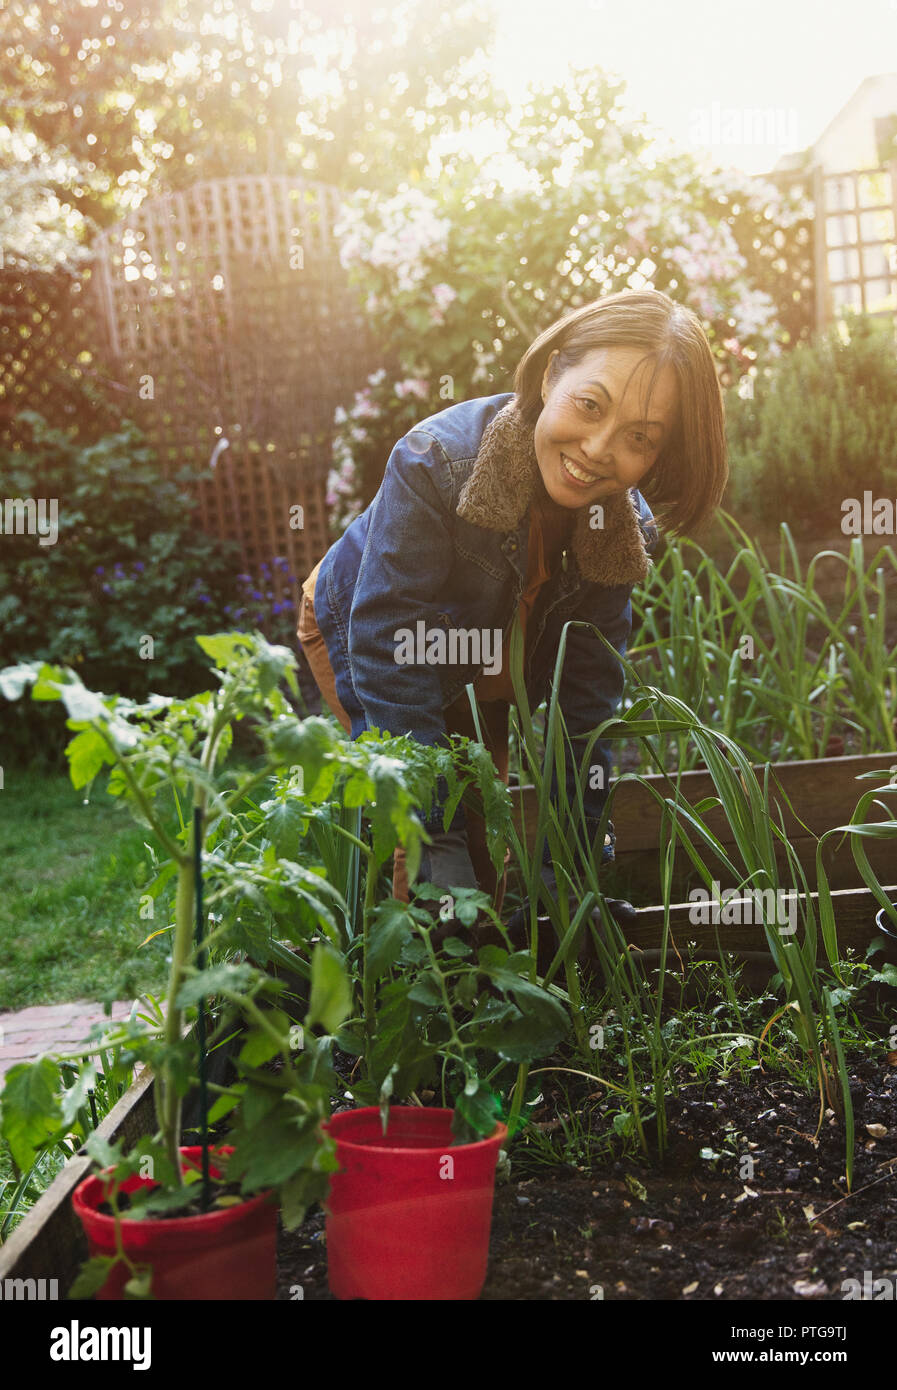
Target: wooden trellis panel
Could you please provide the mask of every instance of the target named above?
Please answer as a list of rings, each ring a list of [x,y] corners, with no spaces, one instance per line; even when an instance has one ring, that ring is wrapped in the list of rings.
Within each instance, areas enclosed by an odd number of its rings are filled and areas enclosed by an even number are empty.
[[[816,230],[817,328],[823,329],[843,309],[848,307],[874,314],[896,314],[897,306],[897,159],[876,169],[832,173],[816,168],[813,178]]]
[[[377,361],[371,339],[341,267],[332,228],[339,211],[337,190],[301,179],[250,176],[205,182],[149,200],[130,219],[98,236],[92,289],[102,310],[106,355],[125,391],[125,411],[148,433],[168,474],[187,464],[195,470],[203,529],[240,542],[249,568],[282,555],[301,579],[329,546],[324,492],[331,459],[333,411],[338,404],[347,405]]]
[[[75,437],[90,440],[98,433],[116,430],[119,417],[114,386],[109,394],[105,380],[99,384],[92,350],[98,331],[88,289],[91,268],[85,265],[77,275],[62,267],[50,272],[26,270],[7,257],[0,271],[0,446],[15,448],[23,435],[17,418],[25,411],[36,411],[57,427],[63,427]]]

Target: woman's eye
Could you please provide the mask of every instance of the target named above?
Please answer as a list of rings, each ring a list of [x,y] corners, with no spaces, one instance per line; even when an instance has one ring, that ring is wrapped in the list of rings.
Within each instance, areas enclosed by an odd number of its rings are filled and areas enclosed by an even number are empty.
[[[590,398],[581,398],[580,403],[587,413],[594,413],[600,409],[600,404],[596,401]]]

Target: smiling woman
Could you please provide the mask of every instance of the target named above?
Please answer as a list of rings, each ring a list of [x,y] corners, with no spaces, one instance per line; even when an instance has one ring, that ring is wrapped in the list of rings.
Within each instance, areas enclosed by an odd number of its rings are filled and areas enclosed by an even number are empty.
[[[535,427],[534,442],[544,489],[559,506],[582,505],[586,492],[591,497],[605,497],[638,485],[653,463],[664,441],[672,432],[677,414],[678,392],[674,370],[668,365],[660,372],[658,398],[651,410],[659,417],[649,421],[645,414],[648,389],[649,365],[637,348],[596,348],[584,361],[563,371],[557,367],[560,351],[553,349],[545,374],[542,393],[544,406]]]
[[[720,503],[727,476],[722,395],[709,345],[696,315],[659,291],[643,290],[610,295],[559,320],[535,340],[517,367],[513,392],[462,402],[422,421],[393,447],[378,495],[322,559],[304,585],[298,634],[313,672],[330,706],[353,737],[372,727],[437,745],[453,733],[474,734],[466,687],[473,686],[498,774],[507,780],[507,715],[515,698],[506,657],[511,626],[517,619],[524,636],[524,678],[530,707],[538,707],[552,682],[562,633],[569,622],[558,702],[575,754],[598,725],[614,713],[622,693],[622,668],[599,634],[622,656],[631,630],[631,588],[647,577],[659,524],[674,534],[687,534],[709,518]],[[434,841],[423,855],[420,878],[447,890],[479,886],[502,902],[478,824],[459,807],[446,827],[443,802],[436,801],[426,822]],[[609,749],[599,741],[581,789],[575,759],[568,765],[566,794],[574,805],[580,790],[593,843],[606,799],[610,766]],[[409,891],[401,855],[397,852],[393,893],[406,901]],[[613,826],[598,852],[601,864],[613,859]],[[557,888],[547,857],[543,878],[549,894]],[[488,670],[480,656],[489,648],[499,654]],[[407,633],[427,635],[412,651]]]

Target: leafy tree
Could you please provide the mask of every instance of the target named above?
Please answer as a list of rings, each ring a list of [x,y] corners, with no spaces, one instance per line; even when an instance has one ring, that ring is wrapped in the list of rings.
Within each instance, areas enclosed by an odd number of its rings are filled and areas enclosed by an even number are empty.
[[[345,0],[336,16],[327,0],[269,0],[264,8],[230,0],[102,0],[95,4],[79,0],[10,0],[0,15],[0,46],[6,52],[4,121],[34,134],[46,149],[64,148],[72,158],[70,171],[47,168],[48,185],[79,213],[105,227],[149,193],[235,173],[306,173],[328,182],[364,185],[386,162],[398,177],[424,166],[432,137],[458,126],[472,108],[496,105],[486,71],[471,69],[470,56],[488,42],[491,26],[471,5],[439,11],[416,0],[373,9],[366,0]]]

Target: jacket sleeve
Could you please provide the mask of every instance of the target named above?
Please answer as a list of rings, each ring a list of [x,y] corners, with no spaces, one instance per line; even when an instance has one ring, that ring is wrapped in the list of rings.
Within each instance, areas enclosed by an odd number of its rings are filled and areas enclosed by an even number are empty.
[[[400,629],[415,630],[421,619],[427,628],[440,625],[437,611],[448,580],[454,555],[451,531],[451,486],[440,443],[418,428],[414,432],[415,449],[406,435],[392,450],[381,487],[372,505],[368,532],[358,571],[349,618],[349,649],[353,685],[365,714],[366,726],[396,735],[408,734],[426,746],[447,742],[439,668],[430,664],[399,664],[396,660]],[[442,830],[441,808],[447,790],[442,783],[434,806],[424,820],[429,830]],[[456,829],[465,823],[461,807],[451,825]],[[422,454],[418,442],[430,444]]]
[[[610,745],[603,739],[594,744],[584,776],[579,771],[587,740],[596,727],[616,713],[623,691],[623,671],[620,663],[589,627],[571,626],[567,631],[566,651],[559,692],[559,705],[574,753],[567,750],[566,785],[568,800],[573,807],[577,804],[576,783],[580,777],[589,838],[593,843],[607,798],[611,766]],[[632,624],[630,588],[599,589],[591,585],[591,591],[572,616],[572,622],[587,622],[599,630],[621,657],[625,655]],[[615,832],[611,821],[606,830],[611,840],[602,847],[599,863],[611,862],[614,857]],[[552,798],[557,797],[557,778],[552,774]],[[542,857],[547,865],[551,862],[547,843]]]

